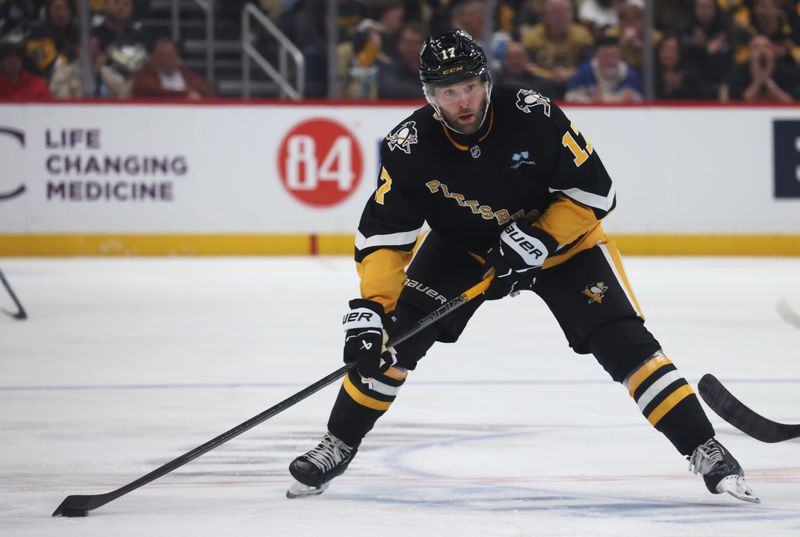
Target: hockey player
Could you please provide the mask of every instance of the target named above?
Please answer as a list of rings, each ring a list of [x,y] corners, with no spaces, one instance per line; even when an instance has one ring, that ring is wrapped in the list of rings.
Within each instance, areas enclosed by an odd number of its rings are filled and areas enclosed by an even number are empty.
[[[293,460],[288,470],[297,481],[286,494],[291,497],[319,494],[350,465],[364,437],[392,404],[407,377],[434,342],[455,342],[480,303],[528,289],[540,296],[557,319],[572,349],[579,354],[592,354],[615,381],[623,383],[647,420],[689,460],[691,470],[702,475],[710,493],[726,492],[744,501],[759,502],[746,482],[738,461],[714,437],[715,432],[693,391],[643,323],[643,315],[629,285],[615,243],[605,235],[600,222],[615,206],[615,187],[591,143],[554,103],[531,88],[493,88],[484,53],[467,33],[457,29],[427,40],[421,52],[420,76],[428,103],[392,129],[381,145],[379,185],[365,206],[356,235],[355,254],[362,297],[351,301],[344,319],[344,361],[357,364],[345,378],[329,417],[328,430],[317,447]],[[394,348],[386,348],[387,333],[401,333],[449,299],[478,282],[492,268],[496,274],[485,294]],[[425,221],[432,228],[412,258],[412,251]]]

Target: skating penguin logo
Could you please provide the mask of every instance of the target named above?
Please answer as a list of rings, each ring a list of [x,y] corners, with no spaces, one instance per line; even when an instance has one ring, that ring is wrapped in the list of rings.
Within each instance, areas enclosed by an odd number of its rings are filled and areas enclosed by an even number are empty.
[[[598,282],[593,284],[587,285],[581,293],[589,298],[588,303],[602,303],[602,301],[608,288],[603,282]]]
[[[533,90],[520,89],[517,94],[516,107],[527,114],[531,112],[534,107],[542,105],[544,114],[548,117],[550,117],[551,106],[550,103],[550,99]]]
[[[399,149],[409,155],[411,151],[410,145],[418,143],[418,133],[415,125],[415,121],[410,121],[401,125],[399,129],[393,133],[389,134],[386,139],[390,150],[393,151]]]

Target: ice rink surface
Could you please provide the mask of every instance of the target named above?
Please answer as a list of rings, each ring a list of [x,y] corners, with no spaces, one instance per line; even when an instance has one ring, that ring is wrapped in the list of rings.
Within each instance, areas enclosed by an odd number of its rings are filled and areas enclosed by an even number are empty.
[[[573,354],[544,304],[531,294],[483,305],[458,343],[436,346],[410,376],[396,403],[367,438],[349,471],[318,498],[286,500],[289,461],[315,444],[323,432],[338,383],[168,475],[81,518],[52,518],[50,514],[68,494],[96,494],[114,490],[253,416],[341,366],[341,319],[347,300],[358,294],[355,270],[349,258],[0,259],[0,265],[31,317],[22,323],[0,314],[0,536],[147,536],[383,536],[637,536],[800,536],[800,440],[766,445],[743,435],[711,413],[720,440],[737,456],[763,503],[757,506],[710,494],[671,445],[647,423],[623,388],[610,380],[592,357]],[[743,401],[772,420],[800,423],[800,330],[784,321],[775,309],[781,298],[800,311],[800,259],[730,258],[628,258],[625,266],[652,331],[693,387],[704,372],[714,373]],[[0,288],[0,307],[14,309],[6,293]]]

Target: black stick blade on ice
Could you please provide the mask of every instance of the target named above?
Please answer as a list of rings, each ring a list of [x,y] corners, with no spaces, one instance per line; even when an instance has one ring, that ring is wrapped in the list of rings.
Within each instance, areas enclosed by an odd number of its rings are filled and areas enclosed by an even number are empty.
[[[16,313],[0,308],[2,312],[17,320],[24,320],[28,317],[25,310],[1,270],[0,273],[0,281],[7,291],[16,306],[18,310]]]
[[[766,443],[775,443],[800,437],[800,425],[784,424],[770,420],[758,414],[742,403],[727,390],[713,375],[705,374],[698,383],[698,390],[704,401],[721,417],[729,423],[749,436]]]
[[[111,501],[117,497],[113,493],[94,495],[71,495],[65,498],[51,516],[77,517],[83,517],[88,516],[89,511],[101,506]]]

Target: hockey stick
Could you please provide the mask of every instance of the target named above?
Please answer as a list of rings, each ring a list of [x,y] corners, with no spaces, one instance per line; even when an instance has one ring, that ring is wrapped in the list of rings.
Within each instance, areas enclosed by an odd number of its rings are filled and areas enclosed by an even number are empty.
[[[800,314],[793,310],[786,300],[780,299],[777,305],[777,309],[779,313],[785,321],[796,328],[800,328]]]
[[[348,363],[316,382],[270,408],[194,449],[161,466],[136,480],[113,491],[104,494],[90,495],[69,495],[51,515],[71,517],[87,516],[88,512],[104,505],[184,465],[203,454],[219,446],[294,405],[344,376],[356,364]],[[433,312],[419,321],[411,328],[387,342],[388,346],[396,345],[408,339],[481,294],[487,289],[493,276],[492,272],[483,280],[457,297],[449,301]]]
[[[1,308],[0,307],[0,311],[18,320],[23,320],[27,319],[27,314],[25,310],[9,284],[1,270],[0,271],[0,280],[8,292],[12,299],[18,309],[18,312],[14,313]]]
[[[705,374],[698,383],[698,390],[704,401],[721,417],[729,423],[751,437],[766,443],[775,443],[800,437],[800,424],[796,425],[777,423],[758,414],[742,403],[723,386],[720,381],[710,374]]]

